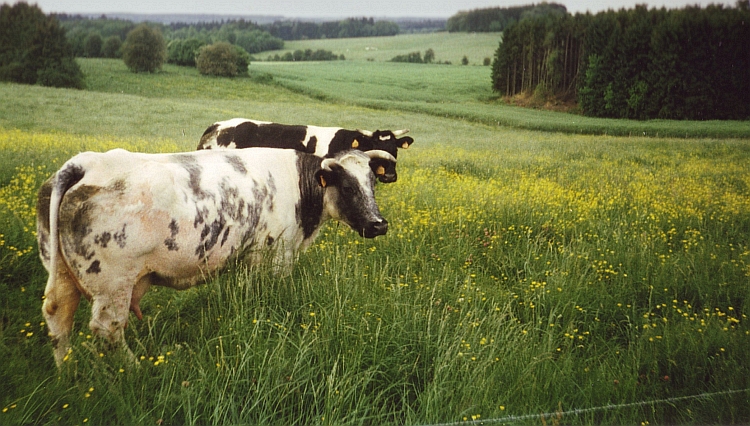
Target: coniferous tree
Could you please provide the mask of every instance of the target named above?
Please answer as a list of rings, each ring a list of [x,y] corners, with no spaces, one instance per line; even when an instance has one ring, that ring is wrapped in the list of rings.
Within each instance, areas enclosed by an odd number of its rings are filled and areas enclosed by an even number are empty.
[[[5,4],[0,7],[0,80],[29,84],[37,84],[60,87],[84,88],[83,75],[74,59],[70,45],[65,36],[65,31],[54,17],[48,17],[35,5],[31,6],[26,3],[21,2],[11,6]]]

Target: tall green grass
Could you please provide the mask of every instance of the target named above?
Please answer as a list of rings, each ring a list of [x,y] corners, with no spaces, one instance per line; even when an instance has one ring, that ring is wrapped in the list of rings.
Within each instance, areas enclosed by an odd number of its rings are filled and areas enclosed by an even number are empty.
[[[270,89],[251,80],[208,79],[168,68],[165,75],[144,76],[138,93],[120,93],[101,82],[97,93],[0,84],[0,150],[2,180],[0,184],[0,311],[0,378],[6,391],[0,394],[0,424],[423,424],[476,420],[645,402],[577,415],[530,421],[575,424],[748,423],[748,392],[713,394],[749,388],[750,332],[747,322],[750,275],[750,141],[598,136],[520,130],[409,112],[371,110],[342,103],[324,103],[281,89],[276,102]],[[72,358],[56,372],[40,309],[46,275],[36,255],[33,232],[35,189],[62,161],[82,150],[118,147],[155,152],[190,150],[210,122],[236,116],[357,128],[410,128],[416,143],[399,155],[399,181],[377,187],[377,200],[390,225],[388,235],[364,241],[343,225],[329,224],[288,277],[277,277],[266,267],[233,266],[203,286],[180,292],[155,287],[142,300],[143,322],[132,318],[125,336],[140,362],[139,368],[95,342],[86,326],[91,309],[84,301],[76,316]],[[234,90],[259,91],[259,98],[223,98]],[[659,403],[653,401],[710,393],[701,399]],[[111,83],[124,91],[133,75],[123,75]]]

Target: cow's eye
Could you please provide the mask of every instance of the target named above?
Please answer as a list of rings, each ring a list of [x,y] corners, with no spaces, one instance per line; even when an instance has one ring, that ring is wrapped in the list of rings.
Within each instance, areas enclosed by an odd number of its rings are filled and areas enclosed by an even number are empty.
[[[347,185],[343,185],[342,188],[341,188],[344,195],[349,196],[353,195],[355,193],[355,189],[351,186]]]

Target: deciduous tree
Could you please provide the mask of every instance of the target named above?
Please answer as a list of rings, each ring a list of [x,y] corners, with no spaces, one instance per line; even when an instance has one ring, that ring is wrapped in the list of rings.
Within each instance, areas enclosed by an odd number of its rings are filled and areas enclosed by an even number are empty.
[[[134,72],[147,72],[151,73],[160,70],[166,58],[166,44],[163,35],[159,29],[150,27],[145,23],[138,26],[129,32],[122,47],[123,56],[123,60],[128,68]]]

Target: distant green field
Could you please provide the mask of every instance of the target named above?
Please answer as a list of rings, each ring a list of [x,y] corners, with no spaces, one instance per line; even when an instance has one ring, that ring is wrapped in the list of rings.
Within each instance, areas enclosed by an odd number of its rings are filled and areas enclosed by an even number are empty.
[[[561,127],[580,118],[482,102],[481,67],[407,65],[351,60],[338,67],[325,64],[253,64],[251,78],[225,79],[200,76],[194,69],[166,66],[160,74],[130,74],[119,60],[80,60],[90,89],[82,91],[0,83],[0,366],[0,424],[289,425],[566,424],[749,424],[750,416],[750,137],[725,139],[695,137],[705,124],[721,135],[736,135],[747,123],[645,122],[659,130],[688,128],[693,139],[637,136],[638,122],[596,121],[634,133],[633,137],[530,130],[518,127]],[[335,221],[327,225],[287,278],[274,275],[269,268],[236,266],[201,286],[180,292],[155,286],[142,298],[143,321],[131,316],[125,336],[139,361],[137,367],[95,339],[88,328],[90,304],[83,300],[75,319],[72,351],[60,371],[55,369],[41,307],[47,275],[39,260],[35,239],[36,190],[64,161],[81,151],[120,148],[145,152],[193,151],[208,124],[234,117],[365,129],[408,128],[416,143],[398,155],[399,181],[376,187],[376,199],[389,225],[388,234],[368,241]],[[507,114],[516,128],[483,120]]]
[[[463,56],[467,57],[470,65],[482,65],[484,58],[492,58],[502,37],[500,33],[474,33],[476,34],[439,32],[427,34],[408,34],[389,37],[380,37],[294,41],[285,42],[285,48],[279,51],[265,52],[256,55],[259,59],[264,60],[270,55],[281,54],[299,49],[318,49],[329,50],[339,55],[344,54],[347,60],[362,61],[388,61],[396,56],[418,51],[423,55],[426,50],[432,48],[435,53],[435,60],[459,65]]]
[[[669,121],[663,120],[641,121],[592,118],[580,115],[508,106],[491,91],[491,68],[480,65],[485,57],[493,58],[501,37],[501,33],[478,34],[444,33],[402,35],[391,37],[293,41],[286,43],[284,50],[257,55],[260,60],[250,66],[251,75],[268,82],[269,76],[273,78],[273,83],[316,98],[381,109],[416,112],[477,122],[536,130],[559,131],[568,133],[657,137],[664,136],[688,138],[703,137],[736,138],[750,137],[750,121],[733,122],[721,121]],[[298,49],[322,49],[345,55],[348,60],[314,63],[263,62],[268,56]],[[423,54],[429,47],[435,51],[437,61],[450,61],[454,65],[388,63],[395,56],[417,51]],[[464,54],[470,60],[470,66],[459,65]]]
[[[270,81],[285,88],[320,99],[380,109],[415,112],[488,124],[538,130],[585,134],[658,137],[663,136],[688,138],[703,137],[736,138],[750,137],[750,121],[675,121],[661,120],[643,121],[593,118],[575,114],[510,106],[497,99],[491,90],[491,67],[451,65],[436,65],[350,61],[328,62],[256,62],[250,65],[250,74]]]

